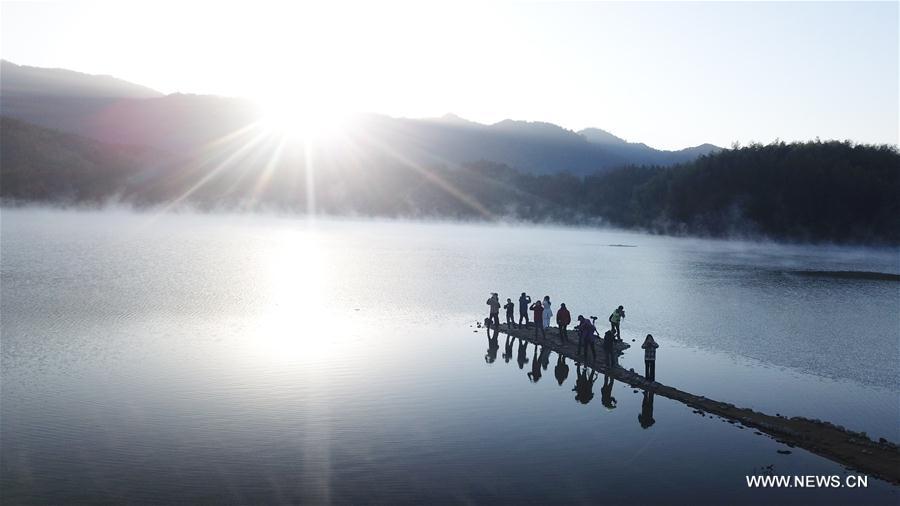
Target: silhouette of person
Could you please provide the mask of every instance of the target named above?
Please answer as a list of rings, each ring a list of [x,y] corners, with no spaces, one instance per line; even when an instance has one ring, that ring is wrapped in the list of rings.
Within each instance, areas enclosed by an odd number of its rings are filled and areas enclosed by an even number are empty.
[[[651,334],[647,334],[644,342],[641,347],[645,350],[645,378],[649,381],[655,381],[655,370],[656,350],[659,346],[655,341]]]
[[[485,356],[485,363],[491,364],[496,361],[497,355],[499,348],[498,336],[496,332],[493,337],[488,336],[488,347],[487,352]]]
[[[625,314],[624,309],[622,305],[617,307],[609,317],[609,321],[611,325],[611,329],[614,333],[614,337],[619,340],[621,340],[620,331],[620,326],[621,320],[625,318]]]
[[[501,306],[499,300],[498,293],[492,293],[490,297],[485,303],[490,306],[490,312],[489,317],[490,325],[494,326],[494,328],[499,328],[500,323],[499,320],[499,310]]]
[[[505,342],[504,352],[502,356],[505,362],[505,363],[509,363],[513,355],[513,350],[514,338],[508,333]]]
[[[597,372],[591,371],[589,375],[587,367],[582,368],[581,365],[576,365],[576,370],[577,374],[576,379],[576,383],[572,390],[576,392],[575,399],[580,403],[585,404],[589,403],[594,397],[593,386],[597,378]]]
[[[596,360],[596,351],[594,347],[594,335],[596,332],[594,325],[587,319],[582,316],[584,315],[579,315],[578,320],[579,324],[575,327],[579,338],[579,343],[578,354],[583,356],[586,363],[588,350],[590,350],[592,356],[591,361]]]
[[[542,304],[543,308],[542,315],[542,323],[544,329],[548,329],[550,326],[551,317],[553,316],[553,312],[551,306],[551,302],[549,296],[545,294]]]
[[[643,391],[642,409],[638,417],[639,422],[642,428],[647,429],[655,423],[653,416],[653,410],[654,392]]]
[[[615,365],[616,354],[615,345],[614,334],[612,330],[609,330],[605,332],[603,340],[603,349],[606,359],[606,363],[609,368],[613,368]]]
[[[514,320],[514,308],[515,306],[509,297],[506,303],[503,307],[506,313],[506,322],[509,330],[515,326]]]
[[[534,316],[535,330],[535,339],[537,339],[539,333],[544,339],[546,336],[543,324],[543,317],[544,307],[541,301],[536,301],[529,307],[533,312]]]
[[[615,409],[618,401],[612,396],[612,392],[614,380],[611,376],[605,374],[604,379],[604,383],[601,389],[601,401],[604,406],[609,409]]]
[[[571,323],[571,316],[567,308],[565,303],[562,303],[559,309],[556,314],[556,320],[559,328],[559,332],[561,339],[562,343],[568,343],[567,330],[568,325]]]
[[[519,339],[519,343],[517,353],[517,362],[520,369],[524,369],[524,365],[529,362],[527,355],[527,346],[528,342],[523,339]]]
[[[555,368],[555,376],[557,381],[561,387],[563,383],[567,378],[569,373],[569,367],[566,362],[565,356],[561,354],[558,354],[558,359]]]
[[[528,378],[530,379],[532,383],[537,383],[541,379],[542,375],[541,369],[541,365],[543,354],[543,350],[540,356],[538,356],[538,345],[535,344],[534,349],[534,353],[532,359],[532,368],[531,372],[527,373]]]
[[[531,304],[531,297],[522,292],[519,299],[519,325],[523,326],[522,322],[524,318],[524,327],[527,328],[529,322],[529,318],[528,311]]]

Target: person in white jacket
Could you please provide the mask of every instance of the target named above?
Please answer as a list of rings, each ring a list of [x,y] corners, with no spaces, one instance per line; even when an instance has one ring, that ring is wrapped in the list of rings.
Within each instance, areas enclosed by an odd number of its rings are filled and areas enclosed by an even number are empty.
[[[550,323],[553,313],[551,308],[551,304],[549,296],[545,296],[543,299],[543,312],[542,316],[544,329],[550,328]]]

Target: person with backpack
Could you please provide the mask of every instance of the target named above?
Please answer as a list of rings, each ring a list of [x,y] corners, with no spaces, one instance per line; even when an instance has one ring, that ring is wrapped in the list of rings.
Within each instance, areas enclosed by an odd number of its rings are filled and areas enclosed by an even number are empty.
[[[620,326],[621,320],[625,318],[625,314],[624,309],[622,305],[617,307],[609,317],[609,321],[611,325],[611,329],[614,333],[614,337],[618,340],[621,340],[620,330]]]
[[[565,304],[566,303],[562,303],[556,315],[556,320],[559,328],[559,332],[561,339],[562,343],[568,343],[567,334],[567,327],[571,322],[571,316]]]
[[[543,324],[543,313],[544,309],[543,305],[541,301],[536,301],[529,307],[533,312],[534,316],[535,330],[535,338],[537,338],[539,332],[542,337],[546,338],[546,336]]]
[[[506,322],[509,330],[515,326],[514,320],[514,308],[515,306],[509,297],[507,303],[503,306],[506,311]]]
[[[519,325],[522,326],[523,325],[522,320],[524,319],[524,326],[526,329],[529,322],[528,310],[531,304],[531,297],[525,294],[527,292],[522,292],[519,299]]]
[[[656,350],[659,346],[655,341],[651,334],[647,334],[644,342],[641,347],[645,350],[645,378],[649,381],[655,381],[655,364]]]

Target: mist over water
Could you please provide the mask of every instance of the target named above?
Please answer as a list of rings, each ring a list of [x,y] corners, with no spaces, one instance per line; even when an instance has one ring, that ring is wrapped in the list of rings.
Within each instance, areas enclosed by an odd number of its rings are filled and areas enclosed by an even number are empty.
[[[614,502],[688,501],[737,502],[897,503],[896,489],[871,478],[868,490],[749,491],[743,476],[773,464],[777,474],[844,474],[840,466],[796,448],[790,456],[775,453],[784,446],[661,397],[655,400],[652,427],[641,427],[642,395],[617,383],[613,410],[601,405],[601,375],[588,405],[574,401],[575,363],[560,386],[554,376],[555,354],[537,383],[527,377],[541,351],[529,344],[520,368],[516,341],[508,358],[502,335],[497,351],[473,324],[485,316],[489,291],[515,300],[521,291],[566,303],[573,313],[605,317],[620,303],[627,309],[622,334],[632,346],[620,363],[641,371],[640,339],[649,332],[658,340],[658,381],[700,395],[769,413],[820,418],[879,437],[900,441],[898,282],[798,276],[795,270],[900,272],[898,250],[682,239],[586,228],[312,219],[281,216],[183,213],[175,214],[4,208],[0,217],[0,309],[2,313],[2,488],[11,502],[136,501],[333,502],[486,501],[499,497],[520,501],[582,501],[602,496]]]

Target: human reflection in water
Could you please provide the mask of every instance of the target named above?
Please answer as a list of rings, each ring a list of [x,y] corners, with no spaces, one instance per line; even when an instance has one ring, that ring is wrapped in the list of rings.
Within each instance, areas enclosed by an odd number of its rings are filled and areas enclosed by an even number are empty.
[[[487,352],[485,356],[485,362],[490,364],[496,361],[497,355],[499,348],[498,334],[495,332],[492,338],[490,334],[490,331],[488,331],[488,347]]]
[[[653,416],[653,410],[654,392],[643,391],[642,411],[637,417],[642,428],[647,429],[655,423]]]
[[[517,362],[520,369],[524,369],[524,365],[529,362],[527,355],[527,341],[519,338],[519,342],[517,354]]]
[[[505,363],[509,363],[512,357],[513,353],[513,349],[514,339],[511,335],[507,334],[505,343],[504,352],[502,356],[505,362]]]
[[[612,392],[614,380],[611,376],[605,374],[604,379],[604,383],[601,389],[601,401],[604,406],[609,409],[615,409],[618,401],[612,396]]]
[[[565,356],[561,354],[558,354],[558,359],[555,368],[555,376],[557,380],[560,387],[566,379],[569,373],[569,367],[566,362]]]
[[[587,404],[594,398],[593,386],[598,376],[596,372],[592,371],[589,372],[587,367],[582,368],[580,364],[576,366],[577,377],[576,375],[576,383],[573,389],[576,393],[575,400],[583,404]]]
[[[538,353],[538,346],[539,345],[535,344],[534,349],[532,360],[532,369],[527,375],[529,379],[532,383],[537,383],[541,379],[542,375],[541,367],[542,363],[542,359],[544,355],[543,350],[539,356]]]
[[[541,349],[539,360],[541,364],[542,369],[545,371],[549,368],[549,358],[551,351],[550,347],[543,346]]]

